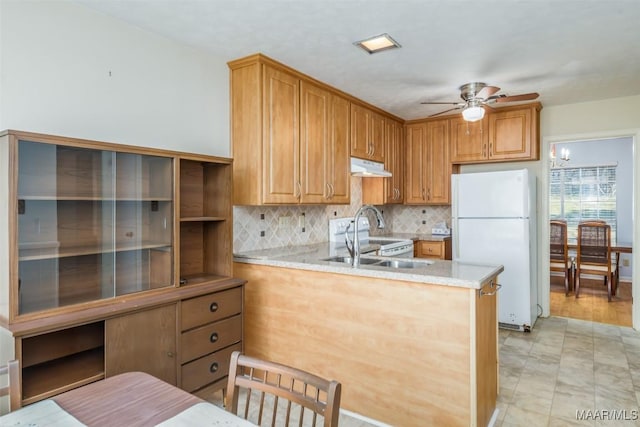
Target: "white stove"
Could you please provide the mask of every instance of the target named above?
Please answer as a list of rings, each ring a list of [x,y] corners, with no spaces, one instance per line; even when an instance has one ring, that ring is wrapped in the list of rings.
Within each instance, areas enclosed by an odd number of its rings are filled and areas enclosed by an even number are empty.
[[[368,218],[364,217],[360,217],[358,227],[360,243],[360,247],[366,250],[366,245],[376,245],[380,247],[371,251],[379,256],[413,258],[413,241],[408,239],[403,239],[381,236],[369,236],[370,224]],[[337,248],[346,247],[345,234],[348,227],[350,239],[353,239],[354,229],[353,218],[348,217],[346,218],[338,218],[329,220],[329,240],[333,246]]]

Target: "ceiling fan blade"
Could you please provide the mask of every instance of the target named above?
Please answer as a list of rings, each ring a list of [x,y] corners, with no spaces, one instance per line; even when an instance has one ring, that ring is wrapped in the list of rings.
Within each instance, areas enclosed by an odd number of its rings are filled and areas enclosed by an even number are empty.
[[[476,98],[485,99],[487,99],[493,95],[500,90],[500,88],[495,86],[484,86],[475,96]]]
[[[441,112],[430,115],[429,117],[433,117],[441,115],[447,113],[451,111],[459,110],[460,108],[461,107],[457,107],[455,108],[449,109]]]
[[[539,93],[528,93],[526,94],[517,95],[509,96],[501,96],[496,98],[494,102],[501,103],[509,102],[524,101],[531,100],[535,99],[539,97]]]
[[[421,102],[421,104],[440,105],[455,105],[457,106],[463,103],[459,102]]]

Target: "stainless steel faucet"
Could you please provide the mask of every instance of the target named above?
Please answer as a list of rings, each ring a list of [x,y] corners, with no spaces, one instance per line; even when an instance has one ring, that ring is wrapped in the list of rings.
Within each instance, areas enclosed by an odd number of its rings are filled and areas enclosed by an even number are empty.
[[[365,211],[370,210],[375,213],[377,222],[377,227],[381,229],[385,229],[385,222],[382,213],[377,208],[372,205],[364,205],[356,212],[353,222],[355,223],[354,228],[354,236],[353,241],[350,240],[348,234],[350,226],[349,225],[345,231],[345,239],[351,258],[351,265],[357,268],[360,264],[360,252],[359,229],[359,219]]]

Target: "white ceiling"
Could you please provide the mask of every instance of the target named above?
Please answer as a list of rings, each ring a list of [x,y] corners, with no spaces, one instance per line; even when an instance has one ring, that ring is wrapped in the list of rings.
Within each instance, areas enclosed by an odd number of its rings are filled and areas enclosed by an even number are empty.
[[[276,0],[75,0],[80,3],[150,31],[207,51],[228,61],[259,52],[405,119],[422,118],[449,107],[420,105],[421,101],[460,101],[458,87],[466,82],[477,81],[501,87],[504,94],[511,95],[538,91],[543,107],[640,94],[640,0]],[[389,33],[403,48],[370,55],[351,43],[384,32]]]

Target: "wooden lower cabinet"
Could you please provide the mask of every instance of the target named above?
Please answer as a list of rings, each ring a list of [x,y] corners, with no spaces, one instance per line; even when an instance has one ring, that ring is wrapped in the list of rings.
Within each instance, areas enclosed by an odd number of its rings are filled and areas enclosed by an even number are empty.
[[[445,260],[452,260],[452,254],[451,239],[437,240],[419,240],[414,243],[414,257],[419,258],[435,258]]]
[[[107,320],[105,324],[105,343],[107,350],[105,354],[105,376],[110,377],[124,372],[137,371],[145,372],[176,386],[177,375],[176,352],[176,303]]]
[[[496,296],[490,280],[483,286],[485,294],[476,289],[333,273],[291,269],[253,264],[234,263],[234,273],[247,280],[245,291],[245,336],[244,345],[246,354],[294,366],[340,382],[343,390],[341,408],[391,425],[405,426],[487,426],[496,406],[498,374]]]
[[[181,355],[180,359],[181,367],[181,388],[189,392],[193,392],[206,387],[212,390],[224,388],[228,372],[231,353],[235,350],[242,350],[243,326],[242,310],[243,304],[243,287],[238,287],[186,300],[181,302]]]
[[[67,313],[34,320],[22,325],[22,329],[14,331],[14,336],[2,329],[3,344],[15,343],[15,357],[20,361],[22,388],[22,404],[27,405],[83,385],[125,372],[142,371],[192,392],[206,387],[213,391],[224,388],[232,350],[243,351],[243,313],[244,281],[237,279],[222,279],[218,282],[188,286],[173,290],[164,290],[152,297],[142,297],[123,302],[117,308],[108,306],[90,309],[83,313]]]

